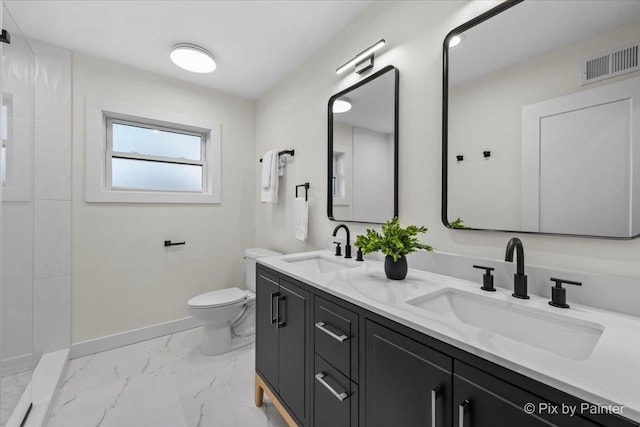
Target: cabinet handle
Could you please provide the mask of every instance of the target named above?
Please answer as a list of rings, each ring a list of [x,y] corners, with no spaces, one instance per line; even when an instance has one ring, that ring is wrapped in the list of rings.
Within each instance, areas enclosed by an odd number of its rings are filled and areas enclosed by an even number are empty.
[[[277,322],[276,327],[279,328],[286,326],[286,322],[280,320],[280,301],[285,302],[287,297],[279,295],[276,298],[276,314]]]
[[[341,401],[343,401],[349,397],[349,395],[345,392],[338,393],[335,389],[334,389],[324,380],[325,374],[323,373],[319,373],[315,375],[316,380],[328,390],[337,398]]]
[[[431,390],[431,425],[432,427],[436,427],[436,423],[437,417],[436,418],[437,410],[437,405],[436,407],[438,397],[440,396],[441,391],[441,387],[439,386]]]
[[[276,292],[270,294],[271,298],[270,314],[270,318],[271,324],[275,324],[277,321],[277,317],[278,316],[274,317],[274,298],[279,294]]]
[[[326,328],[325,327],[325,323],[323,322],[317,322],[316,324],[315,322],[315,327],[335,339],[341,342],[347,341],[349,337],[343,334],[339,336]]]
[[[467,410],[468,409],[470,405],[470,401],[468,399],[459,404],[459,410],[458,416],[459,420],[459,427],[464,427],[465,423],[465,417]]]

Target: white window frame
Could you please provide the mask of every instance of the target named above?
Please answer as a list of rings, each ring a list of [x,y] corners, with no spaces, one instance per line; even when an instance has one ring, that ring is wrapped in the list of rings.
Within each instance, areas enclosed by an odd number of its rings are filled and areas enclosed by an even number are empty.
[[[221,202],[220,191],[221,186],[220,131],[219,124],[177,115],[173,113],[126,105],[111,101],[86,98],[85,145],[86,202],[129,203],[199,203],[216,204]],[[168,163],[203,165],[203,191],[149,189],[111,186],[111,162],[114,157],[158,161]],[[155,129],[172,131],[201,136],[203,140],[201,147],[202,153],[200,161],[140,154],[113,152],[112,147],[110,123],[114,122]]]

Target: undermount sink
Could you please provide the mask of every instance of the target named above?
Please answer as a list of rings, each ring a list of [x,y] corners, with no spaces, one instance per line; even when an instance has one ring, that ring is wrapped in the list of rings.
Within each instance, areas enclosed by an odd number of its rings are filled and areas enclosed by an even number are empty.
[[[490,297],[449,288],[409,300],[407,304],[426,310],[436,315],[442,320],[450,324],[459,323],[513,340],[574,360],[583,361],[589,358],[604,330],[604,326],[597,324],[527,307]]]
[[[347,264],[346,262],[332,259],[328,257],[317,255],[313,255],[311,256],[298,258],[286,259],[282,260],[311,273],[326,273],[356,267],[356,265]]]

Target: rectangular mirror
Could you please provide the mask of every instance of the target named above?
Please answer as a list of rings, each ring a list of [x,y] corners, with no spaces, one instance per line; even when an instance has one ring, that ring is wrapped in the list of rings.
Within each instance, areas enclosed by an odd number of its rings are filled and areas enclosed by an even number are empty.
[[[398,97],[399,75],[398,70],[392,66],[387,66],[381,70],[331,97],[328,104],[328,199],[327,206],[328,216],[330,220],[375,223],[382,223],[398,215],[397,168],[398,134]]]
[[[571,235],[626,239],[640,236],[640,69],[639,65],[640,23],[640,0],[541,1],[520,0],[506,2],[452,31],[444,40],[443,131],[443,165],[442,220],[450,228]]]

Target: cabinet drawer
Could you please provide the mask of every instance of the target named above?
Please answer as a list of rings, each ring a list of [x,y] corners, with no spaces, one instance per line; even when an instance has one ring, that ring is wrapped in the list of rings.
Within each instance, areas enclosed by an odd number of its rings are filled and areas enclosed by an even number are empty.
[[[314,385],[314,427],[358,427],[358,385],[351,381],[319,356],[315,354]]]
[[[315,352],[335,367],[348,378],[358,382],[358,315],[338,305],[318,297],[315,298],[314,336]]]

